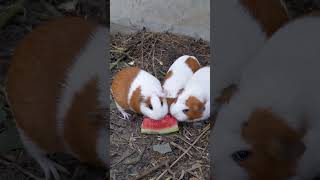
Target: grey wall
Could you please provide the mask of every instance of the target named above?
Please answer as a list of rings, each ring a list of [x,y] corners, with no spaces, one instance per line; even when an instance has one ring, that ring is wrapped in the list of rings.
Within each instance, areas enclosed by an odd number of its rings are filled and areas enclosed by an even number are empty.
[[[202,38],[208,41],[210,40],[210,0],[110,0],[111,28],[113,32],[122,30],[127,31],[136,30],[145,27],[149,30],[159,32],[167,31],[180,34],[188,35],[197,38]]]

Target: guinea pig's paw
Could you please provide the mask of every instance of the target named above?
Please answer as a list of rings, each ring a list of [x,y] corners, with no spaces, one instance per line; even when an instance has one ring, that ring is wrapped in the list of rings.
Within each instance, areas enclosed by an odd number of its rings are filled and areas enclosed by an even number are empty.
[[[45,179],[48,180],[52,178],[54,179],[52,180],[60,180],[61,178],[61,177],[58,171],[63,172],[67,174],[70,174],[70,172],[60,165],[51,160],[46,157],[41,157],[36,159],[39,164],[43,170],[45,175]]]
[[[129,120],[129,117],[132,116],[128,113],[124,111],[121,112],[121,113],[123,117],[122,118],[122,119]]]
[[[128,120],[130,115],[129,113],[125,112],[125,111],[116,101],[115,103],[117,108],[120,112],[122,115],[122,119]]]

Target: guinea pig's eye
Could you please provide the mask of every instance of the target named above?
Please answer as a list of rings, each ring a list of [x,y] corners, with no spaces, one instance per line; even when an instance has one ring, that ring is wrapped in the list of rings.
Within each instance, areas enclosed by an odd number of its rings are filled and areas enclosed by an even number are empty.
[[[183,113],[188,113],[189,111],[189,109],[185,109],[184,108]]]
[[[153,108],[151,104],[150,105],[149,103],[148,108],[152,110]]]
[[[202,107],[200,110],[200,112],[204,112],[205,111],[205,107]]]
[[[251,151],[247,150],[239,150],[241,151],[237,151],[233,153],[232,154],[231,156],[234,161],[238,163],[248,159],[252,153]]]

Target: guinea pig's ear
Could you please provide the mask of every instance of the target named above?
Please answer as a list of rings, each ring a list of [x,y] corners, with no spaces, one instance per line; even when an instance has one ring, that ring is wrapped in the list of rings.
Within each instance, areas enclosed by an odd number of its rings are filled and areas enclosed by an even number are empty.
[[[270,145],[268,150],[271,155],[276,158],[280,160],[295,160],[302,156],[305,151],[306,148],[304,144],[301,140],[299,140],[292,142],[286,142],[282,140],[278,139],[277,140],[273,140]]]
[[[144,102],[144,99],[146,99],[142,96],[139,97],[139,101],[140,103]]]
[[[204,112],[205,110],[205,106],[208,100],[206,99],[205,99],[201,108],[200,107],[200,112]]]
[[[183,88],[179,90],[177,94],[179,96],[184,90],[184,88]]]

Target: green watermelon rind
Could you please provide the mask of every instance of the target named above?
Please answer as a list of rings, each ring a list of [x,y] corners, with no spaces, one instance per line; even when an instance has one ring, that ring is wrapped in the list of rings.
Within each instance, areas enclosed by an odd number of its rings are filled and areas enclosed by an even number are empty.
[[[167,134],[179,131],[179,128],[177,124],[173,126],[168,128],[158,129],[157,130],[155,129],[141,128],[141,133],[146,134]]]

